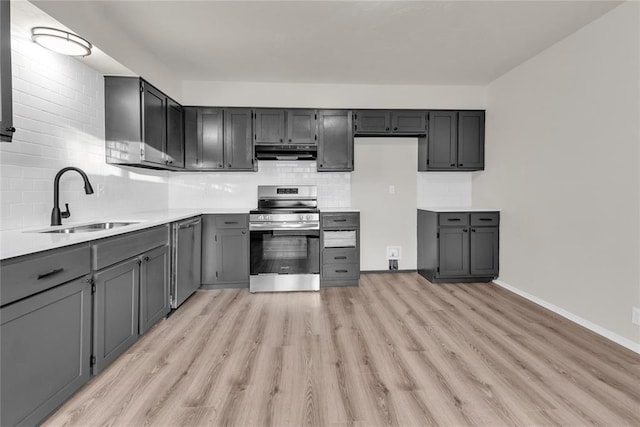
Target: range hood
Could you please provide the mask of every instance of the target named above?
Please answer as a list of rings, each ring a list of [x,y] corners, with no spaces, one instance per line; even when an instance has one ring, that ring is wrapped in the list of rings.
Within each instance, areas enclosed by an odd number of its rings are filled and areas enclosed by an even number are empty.
[[[315,160],[317,157],[317,145],[300,145],[288,144],[284,145],[262,144],[255,144],[255,155],[258,160],[281,160],[285,161],[298,160]]]

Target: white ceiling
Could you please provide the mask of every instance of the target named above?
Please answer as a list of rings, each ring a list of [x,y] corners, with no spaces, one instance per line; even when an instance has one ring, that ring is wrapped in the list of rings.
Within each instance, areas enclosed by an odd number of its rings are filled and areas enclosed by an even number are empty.
[[[135,72],[135,58],[143,56],[155,59],[178,80],[394,84],[457,84],[484,85],[620,4],[612,1],[310,1],[87,1],[80,4],[76,1],[31,0],[38,6],[81,35],[100,46],[100,40],[109,45],[109,34],[121,41],[116,46],[104,46],[105,51]]]

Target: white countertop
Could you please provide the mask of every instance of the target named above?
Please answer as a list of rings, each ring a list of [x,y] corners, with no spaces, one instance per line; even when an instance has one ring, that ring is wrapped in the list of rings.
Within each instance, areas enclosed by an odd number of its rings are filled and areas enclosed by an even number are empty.
[[[101,239],[173,222],[203,214],[235,214],[248,213],[251,208],[195,208],[193,209],[178,209],[144,212],[132,214],[112,215],[90,221],[75,222],[67,221],[61,226],[53,227],[45,226],[31,227],[19,229],[0,231],[0,259],[6,259],[29,254]],[[37,231],[56,229],[94,223],[96,222],[136,222],[133,224],[106,230],[66,234],[62,233],[38,233]],[[327,208],[320,211],[329,212],[358,212],[359,210],[351,208]]]
[[[436,207],[418,206],[418,210],[423,210],[437,212],[498,212],[501,210],[499,209],[480,207]]]
[[[74,222],[70,221],[66,222],[62,226],[52,227],[44,226],[2,231],[0,233],[0,259],[6,259],[29,254],[77,244],[114,236],[177,221],[202,214],[243,213],[248,213],[248,209],[223,209],[180,209],[137,213],[133,214],[111,215],[91,221]],[[37,231],[95,223],[96,222],[135,222],[137,223],[108,230],[66,234],[62,233],[38,233]]]

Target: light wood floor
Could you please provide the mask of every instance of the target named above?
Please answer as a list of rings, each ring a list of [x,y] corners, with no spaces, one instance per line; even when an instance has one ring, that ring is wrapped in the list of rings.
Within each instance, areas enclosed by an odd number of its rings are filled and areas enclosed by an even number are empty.
[[[154,425],[321,426],[524,425],[604,425],[609,426],[640,425],[640,356],[492,284],[432,284],[416,274],[363,274],[359,288],[328,288],[316,293],[251,294],[245,290],[199,291],[168,319],[163,321],[55,413],[45,425],[98,425],[131,426]]]

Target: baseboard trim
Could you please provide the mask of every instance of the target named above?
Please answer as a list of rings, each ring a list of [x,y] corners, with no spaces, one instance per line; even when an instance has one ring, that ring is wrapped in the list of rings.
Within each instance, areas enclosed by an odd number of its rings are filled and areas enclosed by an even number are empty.
[[[377,274],[386,273],[394,273],[392,274],[401,273],[414,273],[418,270],[412,269],[405,269],[403,270],[371,270],[361,271],[362,274],[369,273]]]
[[[500,280],[494,280],[493,283],[522,297],[555,313],[594,332],[618,344],[623,346],[636,353],[640,354],[640,344],[617,334],[611,331],[572,313],[533,295],[519,289]]]

